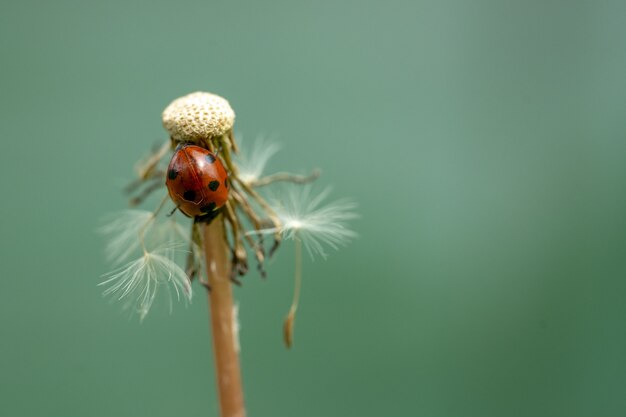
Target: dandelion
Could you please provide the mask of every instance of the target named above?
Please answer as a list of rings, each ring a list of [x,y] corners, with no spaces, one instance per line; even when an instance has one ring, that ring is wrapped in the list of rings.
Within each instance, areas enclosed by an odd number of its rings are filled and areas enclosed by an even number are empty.
[[[315,191],[307,184],[318,178],[319,170],[305,176],[283,172],[265,173],[269,161],[281,148],[276,144],[261,137],[247,147],[240,148],[233,133],[235,114],[227,100],[211,93],[196,92],[174,100],[162,113],[162,122],[170,138],[155,148],[136,165],[138,178],[125,188],[132,206],[141,204],[153,193],[167,188],[160,205],[154,212],[142,210],[127,210],[110,215],[99,230],[108,240],[105,250],[108,260],[119,267],[103,276],[104,295],[120,301],[144,319],[160,294],[165,294],[171,311],[175,300],[191,301],[191,283],[195,277],[210,290],[208,294],[221,416],[245,415],[239,361],[237,309],[233,301],[232,285],[248,272],[248,253],[254,253],[261,275],[265,276],[264,263],[279,246],[282,240],[292,240],[295,244],[295,283],[292,304],[284,324],[284,339],[289,348],[293,342],[293,331],[302,278],[302,252],[304,247],[310,256],[326,258],[328,249],[337,249],[356,236],[347,223],[355,217],[355,204],[345,199],[326,203],[330,190]],[[260,190],[279,182],[306,185],[298,189],[294,186],[281,197],[268,201]],[[175,206],[167,219],[159,218],[159,212],[170,198]],[[174,214],[179,211],[190,219],[191,228],[181,225]],[[273,235],[273,245],[266,254],[265,234]],[[187,256],[181,256],[180,246],[188,247]],[[173,155],[166,166],[163,159],[173,151]]]
[[[142,320],[146,317],[160,289],[166,290],[171,313],[173,306],[173,291],[179,301],[182,295],[184,300],[191,301],[192,293],[191,285],[186,273],[171,259],[158,253],[144,252],[143,256],[126,264],[118,269],[104,275],[105,280],[98,285],[109,287],[102,293],[106,296],[112,296],[119,301],[128,300],[125,304],[126,308],[133,306]]]

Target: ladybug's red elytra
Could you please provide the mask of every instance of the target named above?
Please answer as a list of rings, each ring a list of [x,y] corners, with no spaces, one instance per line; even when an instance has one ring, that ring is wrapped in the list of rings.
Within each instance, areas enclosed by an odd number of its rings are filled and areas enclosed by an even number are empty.
[[[176,149],[167,170],[166,177],[166,184],[170,197],[183,214],[201,220],[210,220],[217,214],[217,210],[225,204],[228,198],[229,185],[227,172],[219,159],[211,152],[204,148],[189,144],[179,144]]]

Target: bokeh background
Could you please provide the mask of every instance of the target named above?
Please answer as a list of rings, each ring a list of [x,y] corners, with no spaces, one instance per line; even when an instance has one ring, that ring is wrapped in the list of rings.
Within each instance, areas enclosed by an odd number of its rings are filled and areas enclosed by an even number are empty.
[[[102,256],[103,242],[94,232],[101,216],[127,206],[120,187],[133,177],[132,164],[165,136],[159,113],[173,98],[201,89],[227,97],[237,112],[236,131],[249,140],[261,134],[275,137],[284,147],[269,168],[303,172],[317,166],[324,172],[319,186],[332,185],[335,197],[349,196],[359,203],[360,219],[352,224],[361,237],[326,261],[307,262],[294,350],[282,347],[281,326],[292,292],[292,249],[286,245],[271,266],[267,282],[252,273],[235,293],[240,303],[242,358],[247,403],[250,417],[443,416],[624,416],[626,409],[626,3],[619,1],[249,1],[2,1],[0,8],[1,263],[0,295],[0,416],[217,416],[205,297],[199,287],[192,306],[149,317],[141,324],[101,297],[100,275],[109,269]]]

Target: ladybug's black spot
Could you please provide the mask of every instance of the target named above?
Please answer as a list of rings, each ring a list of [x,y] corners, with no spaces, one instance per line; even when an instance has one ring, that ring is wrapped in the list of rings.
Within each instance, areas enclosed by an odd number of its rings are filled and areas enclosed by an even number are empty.
[[[213,180],[208,184],[208,188],[212,191],[216,191],[218,188],[220,184],[219,181],[215,180]]]
[[[208,204],[203,206],[200,208],[201,212],[206,213],[210,213],[214,211],[216,207],[216,203],[214,202],[212,202]]]
[[[184,192],[183,197],[185,200],[189,201],[193,201],[196,199],[196,195],[195,191],[192,190],[188,190]]]
[[[178,172],[174,169],[170,169],[168,172],[168,178],[169,180],[173,180],[178,176]]]
[[[212,164],[214,163],[216,159],[214,155],[210,153],[206,155],[206,159],[208,162],[208,163]]]

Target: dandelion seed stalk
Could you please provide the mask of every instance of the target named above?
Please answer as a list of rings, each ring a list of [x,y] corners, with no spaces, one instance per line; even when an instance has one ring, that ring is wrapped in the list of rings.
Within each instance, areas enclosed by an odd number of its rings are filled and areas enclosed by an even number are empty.
[[[204,227],[204,248],[208,278],[209,289],[208,294],[216,376],[221,417],[246,417],[244,403],[237,343],[238,336],[234,313],[231,277],[231,263],[228,256],[228,246],[225,233],[224,217],[220,216]]]
[[[302,277],[302,244],[300,239],[296,236],[294,239],[295,251],[295,264],[294,287],[293,297],[289,312],[284,321],[283,330],[284,343],[289,349],[293,344],[293,337],[296,315],[299,301]]]

